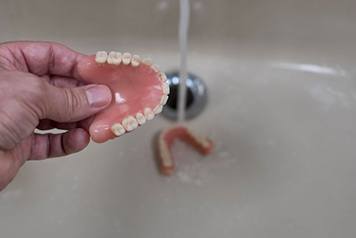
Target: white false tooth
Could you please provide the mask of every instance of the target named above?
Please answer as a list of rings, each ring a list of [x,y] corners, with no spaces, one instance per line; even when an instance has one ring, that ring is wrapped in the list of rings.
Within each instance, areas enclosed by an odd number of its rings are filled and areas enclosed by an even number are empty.
[[[168,167],[173,166],[173,162],[166,143],[164,142],[162,138],[160,140],[160,147],[161,161],[163,166],[167,166]]]
[[[131,60],[131,54],[127,52],[125,52],[122,56],[122,61],[124,65],[126,65],[130,64]]]
[[[168,167],[173,166],[173,161],[169,153],[167,152],[169,151],[165,151],[161,153],[162,163],[163,166]]]
[[[140,65],[140,57],[137,55],[133,55],[131,61],[131,65],[134,67],[136,67]]]
[[[131,131],[138,127],[136,119],[134,117],[130,116],[129,116],[125,118],[124,118],[122,122],[123,127],[127,130],[125,131]],[[136,128],[135,126],[136,124]]]
[[[136,114],[136,119],[139,124],[142,125],[146,122],[146,120],[145,116],[141,113],[140,112]]]
[[[209,143],[210,142],[204,139],[205,140],[201,141],[201,144],[205,147],[207,148],[208,147],[212,145]]]
[[[147,121],[148,120],[152,120],[154,118],[154,114],[153,111],[149,108],[145,108],[144,111],[144,115]]]
[[[127,116],[126,118],[123,119],[122,122],[123,127],[128,131],[132,130],[130,128],[129,120]]]
[[[160,76],[161,81],[166,82],[167,80],[166,74],[162,72],[161,71]]]
[[[151,67],[154,71],[154,72],[158,73],[159,71],[159,66],[157,65],[151,65]]]
[[[121,53],[119,52],[111,51],[108,56],[107,61],[110,64],[119,65],[121,63],[122,57]]]
[[[96,54],[95,60],[97,63],[101,63],[101,64],[106,62],[108,57],[108,55],[106,51],[98,51]]]
[[[156,106],[153,110],[154,114],[158,114],[162,112],[163,106],[159,104],[159,105]]]
[[[152,60],[150,58],[146,58],[145,60],[144,58],[142,62],[145,64],[150,66],[151,64],[152,66]]]
[[[164,94],[168,95],[170,93],[170,89],[168,84],[167,83],[163,83],[162,86],[162,90]]]
[[[112,125],[111,129],[113,133],[117,136],[121,136],[121,135],[125,134],[126,131],[124,127],[119,123],[114,123],[116,124]]]
[[[159,140],[159,145],[161,149],[165,149],[165,143],[163,139],[161,137]]]
[[[168,96],[167,95],[163,95],[161,98],[160,104],[163,105],[165,105],[166,104],[168,100]]]
[[[137,120],[133,117],[131,117],[130,120],[130,124],[131,128],[136,129],[138,126],[139,125]]]

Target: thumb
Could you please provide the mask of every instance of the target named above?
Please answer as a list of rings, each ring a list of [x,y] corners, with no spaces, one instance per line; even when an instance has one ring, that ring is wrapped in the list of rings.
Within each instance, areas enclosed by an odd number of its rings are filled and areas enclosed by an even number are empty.
[[[49,93],[49,97],[46,101],[46,115],[45,116],[49,119],[54,120],[60,122],[72,122],[84,119],[96,113],[105,108],[110,104],[112,97],[111,91],[107,86],[103,85],[88,85],[83,87],[63,88],[59,88],[54,86],[50,86]]]

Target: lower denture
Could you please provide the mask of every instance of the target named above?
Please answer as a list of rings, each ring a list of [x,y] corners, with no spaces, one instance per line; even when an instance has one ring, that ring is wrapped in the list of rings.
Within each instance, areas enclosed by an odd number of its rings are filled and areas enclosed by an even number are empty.
[[[157,67],[152,65],[149,60],[141,60],[137,54],[133,56],[129,53],[110,52],[109,54],[104,51],[100,51],[94,56],[88,56],[79,62],[78,67],[79,75],[89,83],[104,84],[108,86],[111,90],[113,95],[113,99],[110,106],[98,114],[96,116],[89,129],[90,135],[95,142],[101,143],[135,129],[149,120],[153,119],[154,115],[160,113],[164,104],[167,102],[167,96],[169,92],[169,88],[164,73],[160,72]]]
[[[192,146],[195,149],[203,155],[207,155],[211,153],[213,149],[213,145],[212,141],[206,138],[203,138],[196,135],[190,130],[186,126],[179,125],[163,130],[160,134],[158,140],[158,160],[159,168],[160,172],[164,175],[169,176],[173,174],[175,170],[175,166],[174,159],[172,154],[171,149],[173,145],[176,140],[181,140]]]

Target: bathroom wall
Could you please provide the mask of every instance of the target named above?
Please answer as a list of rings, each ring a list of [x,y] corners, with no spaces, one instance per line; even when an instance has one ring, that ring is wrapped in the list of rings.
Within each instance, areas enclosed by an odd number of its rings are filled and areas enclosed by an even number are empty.
[[[30,1],[22,0],[3,0],[1,4],[0,28],[2,32],[0,37],[0,41],[18,39],[39,39],[58,40],[79,39],[84,42],[95,41],[99,39],[124,43],[127,38],[139,40],[166,41],[175,41],[177,32],[178,6],[179,0],[108,0],[104,2],[79,0],[75,1],[65,0],[34,0]],[[288,42],[317,42],[321,39],[330,42],[346,42],[355,40],[356,30],[348,27],[356,7],[356,1],[344,0],[335,1],[331,0],[265,0],[192,0],[191,33],[190,37],[200,43],[222,39],[236,41],[236,43],[250,41],[283,43]]]

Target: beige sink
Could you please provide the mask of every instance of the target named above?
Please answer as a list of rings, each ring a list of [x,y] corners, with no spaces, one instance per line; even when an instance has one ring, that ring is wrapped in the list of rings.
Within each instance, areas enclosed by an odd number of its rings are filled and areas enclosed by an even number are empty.
[[[0,237],[72,237],[179,238],[183,237],[208,238],[248,237],[297,238],[354,237],[356,233],[356,67],[356,2],[347,0],[235,0],[192,0],[192,18],[189,61],[189,69],[204,79],[209,89],[209,102],[205,112],[188,124],[194,129],[211,137],[216,142],[216,151],[209,157],[203,158],[180,143],[174,148],[178,165],[178,172],[170,178],[160,176],[157,171],[152,146],[154,134],[172,123],[161,117],[130,134],[102,145],[92,143],[84,152],[62,159],[27,163],[13,182],[0,195]],[[152,57],[164,70],[176,69],[179,62],[177,40],[178,0],[119,0],[101,1],[11,0],[0,4],[0,41],[29,39],[58,41],[86,53],[105,50],[129,51]]]

